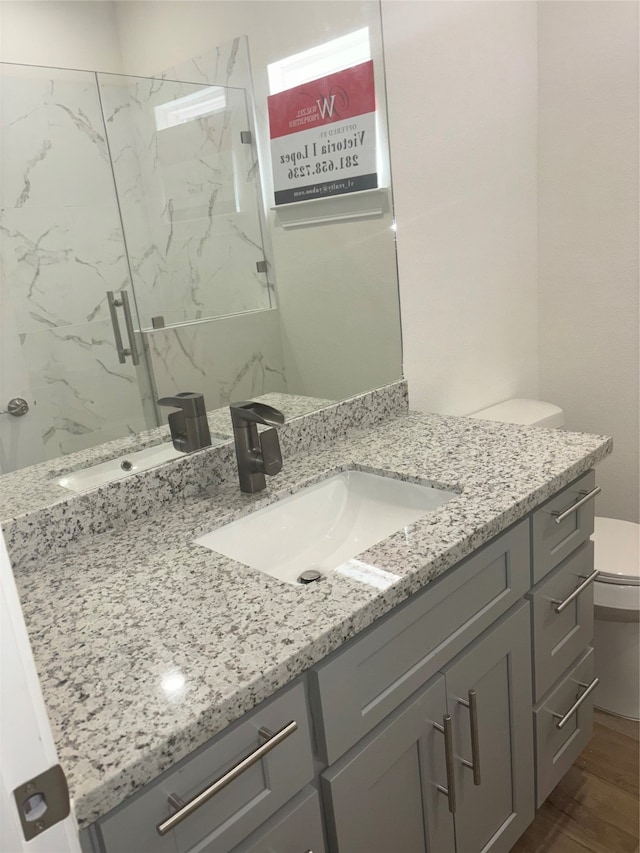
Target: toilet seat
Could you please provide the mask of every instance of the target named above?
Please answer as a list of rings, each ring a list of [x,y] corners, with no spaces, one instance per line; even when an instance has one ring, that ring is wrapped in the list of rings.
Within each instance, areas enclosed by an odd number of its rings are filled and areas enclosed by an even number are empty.
[[[595,618],[620,622],[640,621],[640,561],[639,556],[640,526],[631,522],[596,516],[594,533],[595,555],[595,567],[600,572],[594,586]]]
[[[630,587],[640,587],[640,526],[632,522],[609,518],[596,516],[594,532],[595,550],[594,564],[599,573],[597,584],[622,585]]]
[[[564,426],[564,414],[561,408],[551,403],[525,398],[511,398],[500,403],[473,413],[469,417],[490,421],[556,429]]]

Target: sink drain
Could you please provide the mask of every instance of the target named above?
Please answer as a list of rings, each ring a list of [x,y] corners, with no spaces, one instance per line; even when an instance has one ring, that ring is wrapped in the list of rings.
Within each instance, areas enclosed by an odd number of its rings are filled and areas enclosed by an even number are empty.
[[[305,571],[298,577],[297,582],[301,584],[309,584],[314,582],[320,580],[323,576],[321,572],[315,569],[310,569]]]
[[[125,471],[129,471],[133,469],[133,464],[131,461],[127,460],[123,460],[120,465],[121,469]]]

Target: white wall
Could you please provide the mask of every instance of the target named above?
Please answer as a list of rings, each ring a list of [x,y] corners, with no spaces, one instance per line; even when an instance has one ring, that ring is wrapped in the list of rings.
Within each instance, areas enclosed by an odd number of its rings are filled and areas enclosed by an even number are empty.
[[[598,500],[598,513],[638,522],[639,508],[639,297],[638,236],[639,232],[638,153],[639,102],[638,79],[638,3],[637,2],[565,2],[541,3],[539,11],[539,72],[540,102],[539,125],[540,347],[541,395],[565,408],[568,428],[613,435],[615,452],[597,471],[604,493]]]
[[[3,62],[9,62],[103,71],[117,73],[121,71],[121,59],[119,38],[115,22],[114,3],[103,0],[17,0],[1,0],[0,5],[0,57]]]
[[[523,2],[414,2],[405,0],[383,0],[383,29],[389,110],[393,189],[396,211],[405,376],[408,380],[411,408],[455,414],[465,414],[511,396],[537,396],[536,143],[536,3]]]

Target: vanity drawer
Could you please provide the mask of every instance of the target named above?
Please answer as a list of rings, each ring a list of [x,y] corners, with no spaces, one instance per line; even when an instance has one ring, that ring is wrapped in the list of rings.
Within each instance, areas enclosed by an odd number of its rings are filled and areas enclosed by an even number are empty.
[[[319,794],[315,789],[310,786],[306,788],[240,845],[234,849],[231,853],[312,853],[325,853],[326,849],[324,839],[323,822]],[[201,853],[209,853],[206,847]]]
[[[592,648],[588,648],[578,661],[534,712],[534,721],[536,744],[536,766],[537,770],[536,801],[538,808],[568,770],[591,738],[593,727],[593,691],[587,689],[594,682],[594,657]],[[565,714],[568,718],[562,728],[559,727]],[[579,703],[577,709],[568,714]]]
[[[523,521],[485,546],[472,556],[422,590],[388,616],[382,619],[349,644],[333,654],[309,672],[319,756],[330,765],[393,711],[454,656],[518,600],[529,589],[529,521]]]
[[[195,753],[188,757],[99,822],[98,830],[106,853],[123,853],[134,850],[138,853],[184,853],[189,850],[226,851],[237,845],[304,787],[312,778],[314,773],[306,699],[303,685],[300,681],[246,715]],[[170,795],[176,795],[186,803],[266,742],[266,738],[259,733],[262,726],[274,733],[282,729],[291,721],[296,721],[297,728],[257,762],[247,768],[225,787],[162,837],[155,828],[177,810],[167,803]]]
[[[590,471],[560,492],[535,511],[532,516],[532,545],[533,549],[532,572],[532,583],[536,584],[581,544],[587,541],[594,531],[594,501],[591,497],[574,510],[571,508],[589,495],[595,496],[595,472]]]
[[[543,695],[589,644],[593,638],[594,594],[593,581],[585,583],[588,578],[593,577],[594,565],[594,544],[590,541],[581,546],[556,569],[534,588],[529,595],[532,601],[532,608],[534,651],[534,699],[539,700]],[[571,596],[581,587],[581,591],[572,600]]]

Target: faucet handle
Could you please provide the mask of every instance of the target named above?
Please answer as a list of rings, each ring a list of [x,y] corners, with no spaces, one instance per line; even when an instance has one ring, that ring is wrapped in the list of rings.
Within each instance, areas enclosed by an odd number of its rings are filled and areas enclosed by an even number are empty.
[[[203,393],[193,392],[181,392],[172,396],[160,398],[157,402],[159,406],[171,406],[181,409],[186,417],[194,417],[206,415],[206,411]]]
[[[278,473],[282,470],[282,455],[277,430],[273,427],[262,432],[260,436],[260,445],[262,453],[261,467],[265,475],[274,475]]]
[[[161,406],[171,406],[180,410],[168,415],[168,421],[173,445],[177,450],[188,453],[211,445],[211,440],[203,394],[196,392],[181,392],[171,396],[158,399],[157,403]]]
[[[284,424],[285,420],[284,414],[277,409],[269,405],[252,401],[244,401],[230,404],[230,411],[233,426],[240,427],[248,423],[257,423],[275,427]]]

